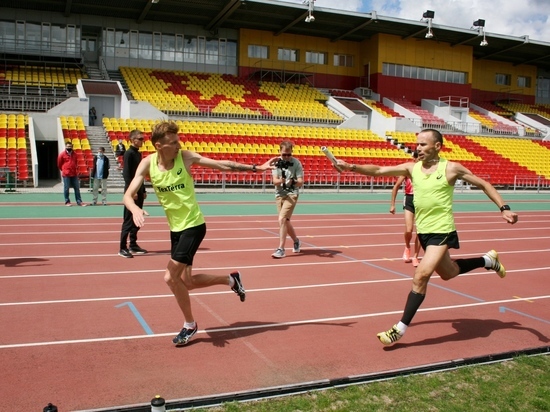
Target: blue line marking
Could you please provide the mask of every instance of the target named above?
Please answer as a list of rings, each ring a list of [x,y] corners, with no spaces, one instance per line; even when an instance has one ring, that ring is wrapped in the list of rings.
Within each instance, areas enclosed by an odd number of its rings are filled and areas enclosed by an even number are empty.
[[[128,306],[146,333],[148,335],[152,335],[154,334],[152,330],[148,325],[135,306],[132,302],[125,302],[115,306],[116,307],[118,308],[124,306]]]
[[[509,308],[502,306],[499,307],[499,312],[502,313],[506,312],[507,311],[521,315],[544,323],[550,324],[550,321],[533,316],[519,311],[513,310]]]

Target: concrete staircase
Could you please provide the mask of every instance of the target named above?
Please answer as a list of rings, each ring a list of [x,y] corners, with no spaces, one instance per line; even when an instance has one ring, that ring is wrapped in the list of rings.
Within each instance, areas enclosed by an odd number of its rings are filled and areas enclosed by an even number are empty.
[[[103,127],[104,126],[87,126],[86,130],[91,149],[94,154],[97,153],[99,147],[103,146],[105,149],[105,154],[108,158],[110,163],[110,171],[108,181],[108,187],[113,188],[124,188],[124,181],[122,171],[118,169],[118,163],[112,147]]]
[[[126,96],[129,100],[133,100],[133,97],[129,88],[124,78],[119,70],[109,70],[108,73],[110,80],[120,82],[121,85],[126,95]]]
[[[85,64],[86,72],[88,75],[89,79],[96,80],[105,80],[97,63],[94,63],[88,62]]]

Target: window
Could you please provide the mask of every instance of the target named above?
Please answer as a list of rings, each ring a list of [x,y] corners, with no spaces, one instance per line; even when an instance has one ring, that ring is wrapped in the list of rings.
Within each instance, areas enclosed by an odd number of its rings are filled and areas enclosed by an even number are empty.
[[[317,52],[307,51],[306,54],[306,62],[309,63],[317,64],[321,64],[325,65],[328,64],[328,58],[327,53]]]
[[[495,83],[498,85],[503,85],[510,86],[511,84],[511,75],[507,74],[503,74],[497,73],[495,77]]]
[[[269,57],[269,50],[268,46],[253,45],[249,45],[248,48],[248,57],[253,58],[257,58],[268,59]]]
[[[517,86],[520,87],[530,88],[531,86],[531,79],[530,77],[522,76],[518,76],[517,82]]]
[[[460,84],[466,84],[466,73],[460,72],[419,67],[410,66],[390,63],[383,63],[382,70],[382,74],[388,76],[416,79],[435,81]]]
[[[295,49],[289,49],[279,48],[278,51],[278,60],[290,61],[297,62],[299,61],[299,50]]]
[[[346,55],[336,54],[335,53],[333,63],[334,61],[334,66],[338,66],[353,67],[354,65],[354,60],[352,55]]]

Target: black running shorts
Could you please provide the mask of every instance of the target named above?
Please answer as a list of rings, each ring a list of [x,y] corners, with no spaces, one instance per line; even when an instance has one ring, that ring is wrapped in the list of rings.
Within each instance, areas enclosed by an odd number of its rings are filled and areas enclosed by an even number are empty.
[[[193,259],[206,233],[206,225],[204,223],[198,226],[186,229],[180,232],[170,232],[171,242],[171,258],[175,261],[191,266],[193,263]]]
[[[403,210],[407,210],[413,213],[414,214],[415,213],[414,200],[413,202],[414,196],[415,195],[410,194],[406,194],[403,200]]]
[[[426,250],[427,246],[432,245],[440,246],[442,245],[446,245],[449,247],[447,248],[460,249],[458,235],[456,231],[448,233],[418,234],[419,241],[423,249]]]

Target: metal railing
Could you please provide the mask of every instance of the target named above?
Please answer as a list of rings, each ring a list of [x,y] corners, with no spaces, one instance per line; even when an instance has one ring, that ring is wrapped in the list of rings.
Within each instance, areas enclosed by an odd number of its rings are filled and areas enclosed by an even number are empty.
[[[245,109],[247,112],[226,110],[222,111],[214,111],[215,106],[209,106],[205,105],[191,108],[169,109],[158,109],[170,117],[183,117],[220,118],[251,120],[278,121],[299,123],[332,124],[339,124],[344,120],[325,117],[321,117],[316,113],[305,111],[296,112],[291,115],[274,110],[268,113],[264,110]]]
[[[44,112],[59,104],[64,101],[68,97],[36,96],[30,96],[0,95],[0,110],[15,111]]]
[[[547,179],[542,176],[518,175],[514,176],[514,182],[513,189],[514,191],[522,189],[525,190],[535,190],[538,194],[542,190],[546,190],[550,189],[550,179]]]

